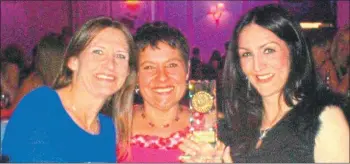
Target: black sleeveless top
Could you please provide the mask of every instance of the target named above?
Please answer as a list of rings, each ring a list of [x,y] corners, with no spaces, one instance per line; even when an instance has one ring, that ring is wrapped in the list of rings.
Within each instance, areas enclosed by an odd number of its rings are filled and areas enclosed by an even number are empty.
[[[242,163],[278,163],[314,163],[314,154],[315,138],[318,132],[320,123],[319,117],[326,106],[334,105],[338,106],[344,110],[346,108],[343,97],[331,93],[327,91],[317,93],[310,99],[305,99],[300,102],[283,117],[266,135],[259,149],[253,148],[247,153],[236,155],[231,146],[233,162]],[[259,133],[257,130],[255,139],[255,143],[258,141]],[[230,144],[230,140],[223,143]]]

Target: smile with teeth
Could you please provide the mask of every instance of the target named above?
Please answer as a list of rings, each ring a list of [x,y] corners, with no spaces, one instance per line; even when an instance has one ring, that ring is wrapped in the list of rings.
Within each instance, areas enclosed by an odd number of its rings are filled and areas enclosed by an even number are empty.
[[[173,87],[166,87],[164,88],[157,88],[153,89],[155,92],[160,93],[166,93],[171,91],[175,88]]]
[[[260,75],[255,76],[260,80],[264,80],[269,78],[273,76],[275,74],[270,73],[270,74],[262,75],[258,76]]]
[[[97,74],[96,76],[98,79],[107,80],[113,81],[115,78],[114,76],[103,74]]]

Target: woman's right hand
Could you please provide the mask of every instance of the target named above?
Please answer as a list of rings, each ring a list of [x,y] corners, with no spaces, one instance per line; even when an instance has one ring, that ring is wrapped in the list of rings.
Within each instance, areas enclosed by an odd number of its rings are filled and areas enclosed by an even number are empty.
[[[233,162],[230,155],[230,148],[219,141],[218,140],[215,146],[211,145],[213,144],[202,142],[197,142],[193,141],[190,137],[186,139],[185,139],[181,145],[179,145],[179,149],[183,151],[185,155],[179,157],[180,160],[185,163],[233,163]]]

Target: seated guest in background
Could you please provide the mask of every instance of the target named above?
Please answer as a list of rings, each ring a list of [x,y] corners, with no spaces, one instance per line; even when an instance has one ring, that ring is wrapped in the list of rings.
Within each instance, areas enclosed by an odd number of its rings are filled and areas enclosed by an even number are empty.
[[[200,53],[200,49],[198,47],[194,47],[192,51],[193,56],[192,57],[190,60],[191,65],[190,69],[191,71],[190,75],[190,79],[199,80],[203,78],[202,67],[203,64],[201,60]]]
[[[219,51],[218,50],[214,50],[212,54],[208,63],[209,64],[206,64],[203,70],[202,69],[204,75],[204,79],[212,80],[216,80],[218,78],[221,71],[221,56]]]
[[[332,42],[333,35],[326,31],[319,31],[319,33],[315,33],[315,36],[309,36],[310,38],[312,47],[311,50],[315,63],[316,72],[320,75],[321,79],[325,82],[328,88],[333,90],[334,91],[338,91],[336,90],[339,84],[339,82],[336,69],[330,53],[330,49]]]
[[[18,102],[27,94],[34,89],[42,85],[46,85],[51,87],[54,81],[60,70],[60,68],[63,62],[64,48],[64,43],[59,40],[55,37],[51,36],[44,36],[40,41],[37,47],[34,62],[35,63],[33,72],[25,79],[24,79],[12,104],[8,109],[12,110],[16,107]]]
[[[311,32],[306,36],[309,41],[311,45],[312,54],[314,57],[314,58],[316,69],[322,66],[322,64],[325,64],[325,61],[330,60],[332,59],[330,55],[332,55],[330,53],[331,49],[332,41],[336,31],[335,29],[325,29],[323,30],[313,31]],[[322,59],[326,59],[327,60],[322,60]]]
[[[7,107],[12,103],[17,94],[20,83],[20,78],[24,65],[24,54],[22,50],[19,46],[15,44],[11,44],[4,49],[1,59],[1,77],[0,75],[1,81],[1,94],[8,96],[8,102]]]
[[[53,86],[54,90],[46,86],[40,87],[26,95],[17,106],[8,123],[3,142],[3,154],[9,156],[11,162],[116,162],[116,136],[115,127],[112,119],[99,113],[102,108],[112,108],[118,112],[118,107],[130,101],[127,95],[121,96],[126,88],[130,87],[128,81],[131,76],[128,74],[134,72],[134,48],[132,36],[126,28],[121,24],[108,18],[100,17],[86,22],[75,34],[67,48],[63,64],[60,72]],[[128,94],[131,99],[133,94]]]
[[[255,8],[241,18],[236,27],[233,36],[232,50],[227,58],[224,74],[224,100],[223,109],[227,123],[230,125],[220,132],[225,133],[232,131],[234,126],[239,128],[231,138],[226,138],[224,142],[230,149],[218,143],[216,151],[206,152],[201,151],[209,148],[209,144],[197,143],[190,140],[185,140],[181,148],[186,154],[197,154],[189,159],[184,159],[185,162],[221,162],[220,157],[224,162],[263,163],[281,163],[344,162],[349,163],[349,125],[342,111],[345,107],[344,98],[325,89],[324,84],[316,78],[312,56],[298,23],[292,19],[286,10],[274,5],[268,5]],[[249,120],[258,120],[256,125]],[[231,158],[228,156],[231,149]]]
[[[186,92],[189,66],[189,50],[187,42],[184,36],[178,29],[169,26],[163,22],[146,23],[136,31],[135,41],[138,52],[136,57],[137,61],[137,81],[139,92],[143,99],[144,104],[135,106],[133,116],[131,145],[130,152],[119,153],[118,162],[179,162],[178,157],[182,152],[177,148],[179,144],[189,132],[190,121],[189,123],[190,112],[186,106],[180,105],[180,101]],[[119,142],[118,149],[128,150],[127,144]]]
[[[31,54],[29,55],[25,55],[24,60],[24,66],[21,77],[20,78],[22,83],[23,81],[23,80],[27,78],[35,69],[35,60],[37,52],[37,45],[35,45],[31,51]]]
[[[340,29],[339,29],[336,35],[333,40],[331,48],[331,55],[336,67],[338,77],[339,81],[339,85],[337,86],[336,91],[340,93],[345,94],[347,93],[349,89],[349,85],[350,77],[349,78],[350,70],[350,25],[349,25],[344,28]]]
[[[61,33],[60,35],[59,33],[58,39],[62,41],[65,45],[68,45],[70,40],[71,40],[72,34],[72,28],[68,26],[64,26],[63,28],[62,26]]]

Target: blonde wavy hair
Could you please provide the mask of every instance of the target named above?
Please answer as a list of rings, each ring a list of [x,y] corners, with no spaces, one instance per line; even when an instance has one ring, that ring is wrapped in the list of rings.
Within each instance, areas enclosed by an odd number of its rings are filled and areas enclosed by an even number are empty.
[[[65,52],[64,60],[59,74],[54,83],[53,88],[56,89],[62,88],[70,84],[72,81],[73,72],[69,68],[67,64],[70,58],[75,56],[79,56],[81,53],[89,44],[99,32],[106,28],[113,28],[122,31],[127,39],[129,50],[129,67],[130,73],[126,79],[122,87],[117,92],[107,99],[101,111],[110,115],[111,115],[117,128],[116,132],[117,138],[117,142],[121,147],[123,149],[119,149],[119,155],[128,153],[130,150],[130,145],[132,117],[132,112],[133,98],[136,78],[135,67],[136,67],[135,60],[135,45],[133,39],[133,37],[129,31],[121,22],[115,21],[110,18],[106,17],[100,17],[89,20],[85,23],[73,36],[70,41]]]

